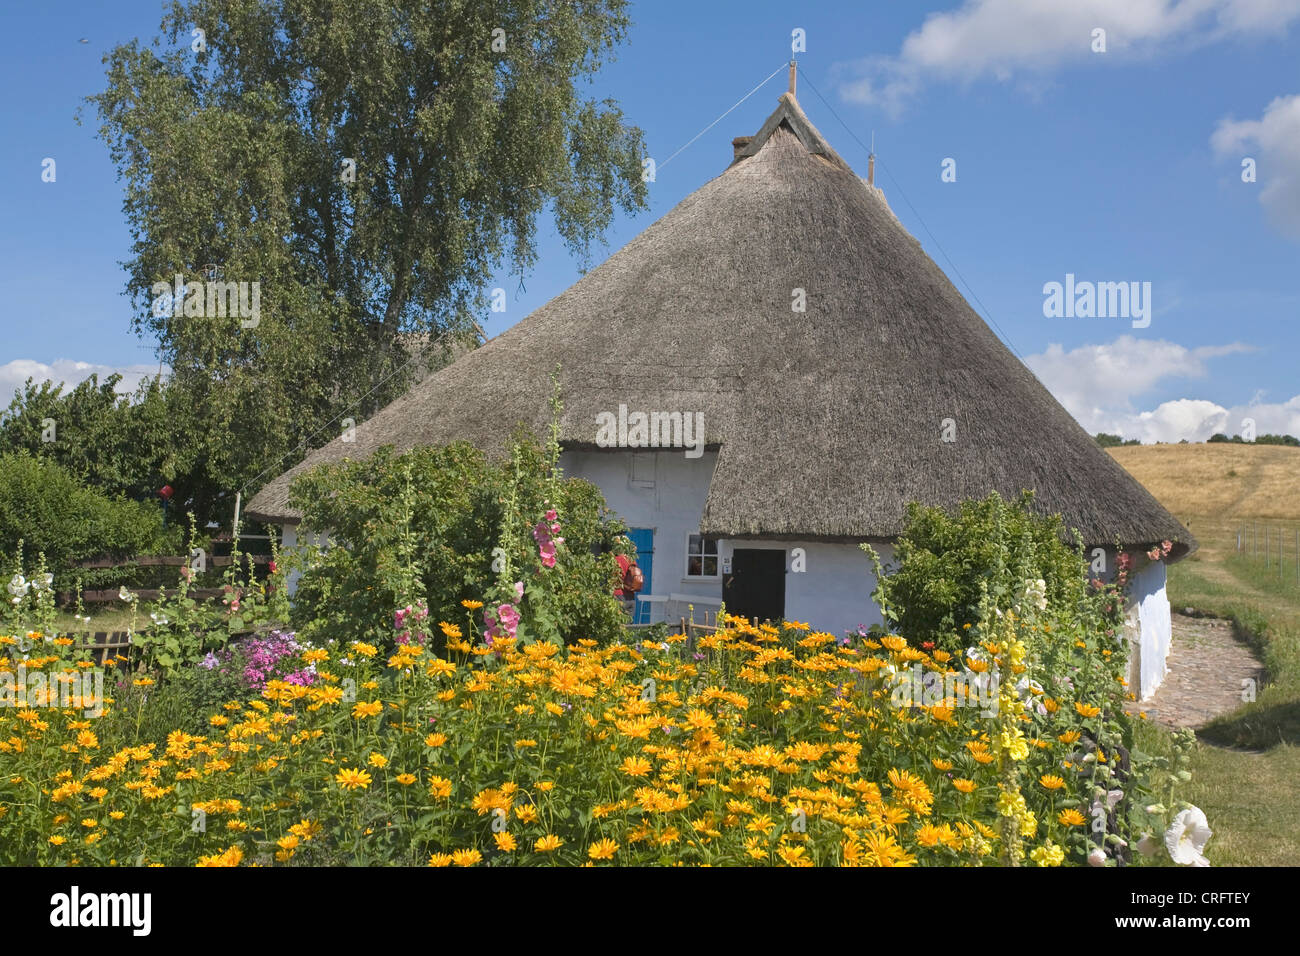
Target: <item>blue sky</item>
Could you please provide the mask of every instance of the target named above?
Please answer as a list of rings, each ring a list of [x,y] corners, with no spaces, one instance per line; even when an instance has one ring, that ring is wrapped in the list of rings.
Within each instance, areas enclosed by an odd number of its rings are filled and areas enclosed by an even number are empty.
[[[967,0],[942,5],[780,2],[634,3],[629,39],[597,79],[592,94],[617,98],[660,164],[790,57],[792,30],[805,30],[799,102],[839,153],[864,175],[873,130],[878,158],[876,180],[898,216],[968,299],[1086,427],[1151,440],[1201,439],[1253,417],[1260,432],[1300,430],[1300,0]],[[0,279],[8,292],[0,351],[0,388],[6,397],[29,374],[75,382],[93,369],[157,370],[153,347],[131,335],[121,262],[130,252],[120,188],[92,115],[79,127],[74,118],[82,98],[104,87],[102,56],[116,44],[157,34],[160,0],[54,2],[5,6],[0,24]],[[784,70],[658,172],[647,213],[617,221],[594,265],[726,167],[733,137],[756,132],[787,83]],[[1151,282],[1151,325],[1134,329],[1128,319],[1044,317],[1044,284],[1079,280]],[[548,228],[534,274],[500,278],[508,293],[508,312],[484,316],[487,333],[495,335],[575,281],[580,269]],[[57,181],[41,182],[43,158],[57,161]],[[956,160],[956,182],[940,180],[946,158]],[[1256,182],[1241,181],[1245,158],[1255,161]],[[1094,51],[1096,29],[1105,29],[1105,52]]]

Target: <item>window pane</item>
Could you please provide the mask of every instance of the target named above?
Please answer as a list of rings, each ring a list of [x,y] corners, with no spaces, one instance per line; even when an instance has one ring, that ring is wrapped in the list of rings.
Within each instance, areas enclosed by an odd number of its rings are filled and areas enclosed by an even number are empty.
[[[703,554],[716,555],[717,553],[718,543],[716,539],[704,541]]]
[[[701,558],[697,556],[689,558],[687,572],[688,576],[701,576]]]
[[[717,576],[717,557],[705,557],[703,561],[704,573],[705,576]]]
[[[688,554],[693,555],[697,555],[701,553],[702,541],[702,536],[698,535],[689,535],[688,540]]]

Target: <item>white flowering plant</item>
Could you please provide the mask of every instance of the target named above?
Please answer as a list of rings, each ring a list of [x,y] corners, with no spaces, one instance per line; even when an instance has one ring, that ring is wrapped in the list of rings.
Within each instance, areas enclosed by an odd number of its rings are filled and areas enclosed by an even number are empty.
[[[24,568],[22,541],[18,541],[17,555],[11,564],[4,594],[5,599],[0,608],[0,631],[6,634],[37,632],[47,636],[54,636],[57,610],[53,586],[55,577],[47,570],[44,554],[39,554],[35,567],[29,570]]]

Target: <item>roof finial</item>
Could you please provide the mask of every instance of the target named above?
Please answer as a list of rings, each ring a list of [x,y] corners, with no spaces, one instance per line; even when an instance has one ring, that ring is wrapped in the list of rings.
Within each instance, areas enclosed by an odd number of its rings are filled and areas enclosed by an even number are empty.
[[[792,57],[789,66],[789,94],[793,99],[796,94],[796,60]]]
[[[869,154],[868,178],[867,181],[869,186],[874,186],[874,129],[871,134],[871,148]]]

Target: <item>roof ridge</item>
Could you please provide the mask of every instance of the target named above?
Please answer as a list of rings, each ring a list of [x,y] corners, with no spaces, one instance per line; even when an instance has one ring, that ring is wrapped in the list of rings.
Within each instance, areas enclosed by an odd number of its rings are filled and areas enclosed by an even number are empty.
[[[735,155],[732,165],[757,154],[779,127],[786,124],[810,154],[819,155],[847,171],[852,172],[852,168],[831,146],[802,110],[793,94],[787,91],[779,97],[777,108],[767,118],[757,134],[752,137],[747,145]]]

